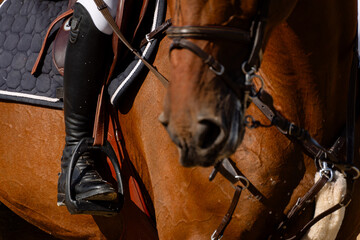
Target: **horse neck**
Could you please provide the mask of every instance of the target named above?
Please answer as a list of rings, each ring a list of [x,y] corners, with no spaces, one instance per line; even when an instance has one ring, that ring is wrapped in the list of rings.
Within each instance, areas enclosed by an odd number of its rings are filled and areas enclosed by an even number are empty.
[[[307,129],[321,141],[334,141],[336,136],[344,125],[346,116],[347,91],[350,74],[353,47],[356,31],[356,1],[343,2],[337,1],[315,1],[307,0],[299,2],[291,16],[286,21],[275,28],[272,33],[266,47],[263,63],[261,69],[265,77],[266,90],[274,97],[274,105],[283,116]]]

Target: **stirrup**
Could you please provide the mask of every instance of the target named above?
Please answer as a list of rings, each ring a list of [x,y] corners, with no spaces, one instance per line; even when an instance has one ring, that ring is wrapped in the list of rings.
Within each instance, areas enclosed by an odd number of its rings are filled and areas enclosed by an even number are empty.
[[[88,214],[92,215],[113,216],[119,213],[123,205],[124,199],[123,190],[123,186],[121,176],[119,163],[116,155],[111,145],[108,141],[105,141],[103,146],[93,146],[94,138],[82,138],[76,146],[70,160],[69,166],[66,174],[65,195],[65,203],[69,212],[72,214]],[[116,202],[102,201],[76,200],[74,189],[71,191],[71,180],[72,176],[75,166],[81,155],[90,150],[96,150],[101,151],[107,155],[111,162],[114,168],[117,180],[118,190],[118,198]]]

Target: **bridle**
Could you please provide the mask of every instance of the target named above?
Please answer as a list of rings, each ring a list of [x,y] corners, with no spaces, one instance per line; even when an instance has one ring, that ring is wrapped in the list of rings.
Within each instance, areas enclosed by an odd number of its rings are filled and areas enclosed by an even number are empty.
[[[184,26],[178,27],[172,26],[167,31],[167,36],[173,40],[170,48],[170,52],[175,49],[186,49],[192,52],[202,60],[216,76],[223,80],[226,85],[231,89],[240,100],[243,100],[244,94],[247,95],[251,89],[251,81],[255,76],[255,72],[260,66],[262,56],[261,49],[263,43],[265,26],[267,21],[268,9],[269,0],[260,0],[259,3],[257,12],[248,31],[231,27],[219,26]],[[187,39],[216,40],[222,40],[246,44],[252,47],[248,59],[243,63],[241,67],[246,76],[246,81],[244,82],[240,81],[234,77],[226,70],[225,66],[215,59],[212,55],[207,53],[194,43]],[[247,99],[246,98],[244,102],[245,104]],[[246,107],[242,109],[245,111]]]
[[[292,141],[302,146],[304,152],[313,159],[321,177],[305,195],[297,202],[270,237],[270,239],[299,239],[317,222],[342,207],[346,207],[351,200],[353,182],[360,176],[359,170],[354,165],[354,141],[355,113],[357,70],[358,63],[356,50],[354,50],[354,57],[349,87],[349,95],[346,128],[330,149],[324,148],[304,129],[287,120],[273,107],[272,103],[267,102],[262,97],[265,92],[262,87],[256,91],[253,81],[254,78],[260,79],[263,86],[263,79],[256,73],[261,63],[261,49],[263,44],[265,28],[270,0],[260,0],[257,13],[252,21],[252,25],[249,31],[221,26],[182,26],[172,27],[167,30],[167,36],[173,40],[170,48],[170,52],[175,49],[187,49],[199,57],[217,77],[223,81],[243,103],[243,112],[245,114],[248,98],[253,102],[279,131]],[[345,176],[347,181],[347,190],[340,202],[311,220],[299,229],[294,235],[288,236],[287,230],[289,225],[294,222],[296,218],[300,216],[301,210],[308,206],[315,196],[327,182],[333,181],[334,169],[340,170]],[[232,76],[221,63],[194,43],[187,39],[216,40],[226,40],[244,43],[249,45],[251,49],[249,56],[241,67],[246,79],[241,82]],[[228,211],[219,226],[212,235],[210,239],[220,239],[231,219],[237,205],[242,190],[248,188],[251,184],[247,178],[241,174],[231,159],[225,158],[214,167],[209,179],[213,180],[218,172],[233,184],[242,183],[242,185],[235,186],[235,193]],[[256,127],[255,122],[251,116],[247,116],[247,127]],[[341,154],[346,147],[346,155]]]

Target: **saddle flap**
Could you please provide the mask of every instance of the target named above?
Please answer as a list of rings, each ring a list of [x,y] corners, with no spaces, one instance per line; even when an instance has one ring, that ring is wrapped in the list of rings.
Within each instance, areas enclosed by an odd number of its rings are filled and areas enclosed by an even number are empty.
[[[55,66],[59,73],[63,76],[64,74],[64,67],[66,51],[68,40],[69,33],[70,29],[70,24],[69,24],[71,17],[72,16],[69,16],[64,19],[64,22],[58,31],[54,41],[52,52],[53,62]],[[78,0],[69,0],[68,7],[68,9],[72,9],[72,8],[77,1]]]
[[[138,1],[130,0],[120,0],[117,12],[116,23],[127,38],[132,40],[134,39],[139,28],[145,15],[149,0]],[[54,64],[59,73],[62,75],[64,74],[64,67],[66,51],[69,33],[70,29],[69,22],[71,18],[72,11],[71,9],[77,0],[69,0],[68,8],[69,10],[58,17],[54,21],[49,28],[49,32],[54,27],[56,23],[62,20],[64,21],[62,25],[59,29],[54,40],[52,51],[53,61]],[[118,55],[125,55],[126,49],[120,46],[121,44],[115,35],[113,39],[113,44],[114,58],[113,65],[116,65]],[[48,39],[48,35],[44,38],[42,50],[39,54],[38,60],[34,66],[32,73],[34,74],[38,67],[39,63],[42,58],[46,44]]]
[[[53,45],[52,53],[53,61],[54,64],[59,73],[63,76],[64,74],[64,68],[65,58],[68,40],[70,28],[69,22],[71,17],[68,17],[64,22],[58,32],[55,38]]]

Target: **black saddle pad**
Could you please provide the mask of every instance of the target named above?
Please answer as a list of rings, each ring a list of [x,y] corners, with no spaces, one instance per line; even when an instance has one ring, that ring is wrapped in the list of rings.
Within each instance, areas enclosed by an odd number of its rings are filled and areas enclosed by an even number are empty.
[[[58,1],[40,0],[5,0],[0,7],[0,100],[7,100],[57,108],[62,108],[63,104],[61,100],[56,97],[56,89],[62,88],[62,77],[58,72],[52,62],[51,50],[52,46],[48,46],[42,69],[41,74],[37,76],[32,76],[30,72],[39,52],[48,27],[53,20],[62,12],[66,11],[68,2],[67,0]],[[55,30],[49,37],[55,37]]]
[[[57,91],[62,93],[63,79],[58,72],[52,60],[52,42],[61,23],[54,27],[49,37],[49,45],[46,49],[46,55],[43,60],[39,74],[35,76],[31,75],[31,71],[40,50],[48,28],[51,23],[58,15],[67,10],[68,0],[5,0],[0,6],[0,100],[12,101],[62,109],[63,105],[61,95],[57,96]],[[147,70],[144,64],[134,56],[132,55],[126,61],[127,63],[117,67],[108,89],[109,94],[111,99],[111,103],[118,106],[134,82],[142,83]],[[145,24],[142,25],[140,32],[142,32],[140,39],[147,33],[154,30],[163,23],[166,13],[166,0],[151,1]],[[151,60],[156,53],[159,42],[157,39],[153,39],[144,46],[139,51],[144,58]]]

